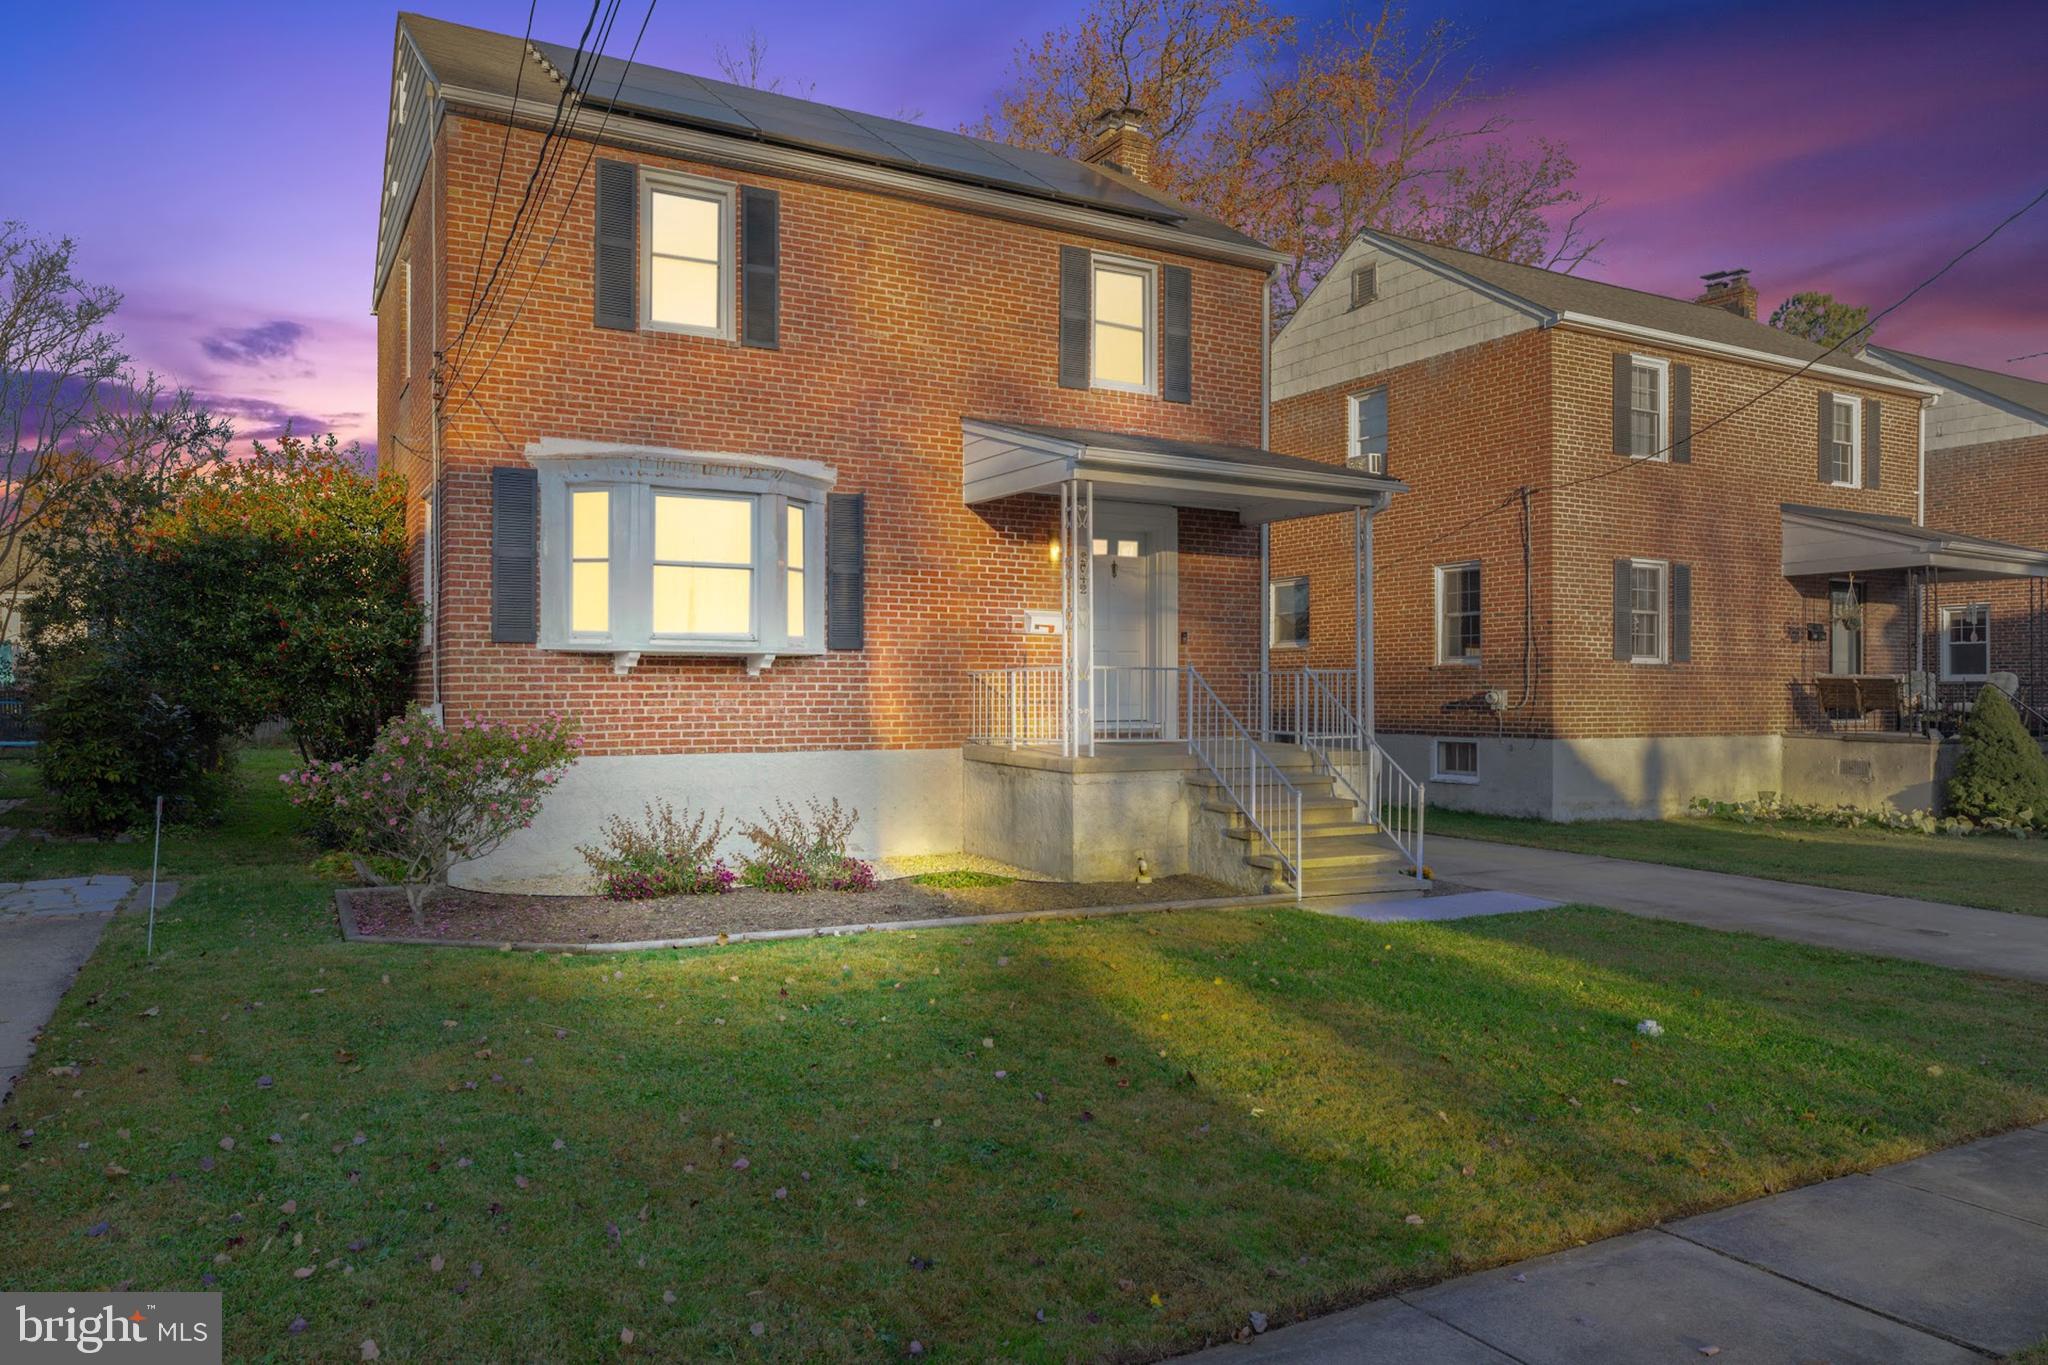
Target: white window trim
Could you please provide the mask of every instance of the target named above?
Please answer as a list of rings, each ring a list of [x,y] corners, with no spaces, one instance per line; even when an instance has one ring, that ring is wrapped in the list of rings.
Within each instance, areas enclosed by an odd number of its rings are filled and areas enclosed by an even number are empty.
[[[1347,464],[1373,474],[1384,475],[1387,468],[1389,449],[1382,447],[1375,461],[1362,447],[1361,410],[1364,402],[1376,393],[1381,395],[1382,406],[1388,408],[1388,431],[1385,447],[1390,447],[1391,422],[1387,385],[1380,384],[1350,394],[1347,398]]]
[[[1430,747],[1431,759],[1431,781],[1466,784],[1476,784],[1480,782],[1478,741],[1474,738],[1438,738],[1433,740]],[[1454,743],[1459,744],[1470,743],[1473,749],[1474,771],[1470,773],[1446,772],[1442,766],[1443,746]]]
[[[1089,386],[1095,389],[1151,395],[1157,393],[1159,372],[1159,272],[1156,264],[1138,259],[1101,253],[1091,253],[1090,270],[1089,347]],[[1144,382],[1136,385],[1100,379],[1096,375],[1094,345],[1097,324],[1096,291],[1098,273],[1104,268],[1139,275],[1144,283],[1142,314],[1144,322],[1141,349],[1145,373]]]
[[[751,672],[781,656],[824,653],[825,497],[836,482],[836,471],[818,461],[722,452],[697,452],[550,438],[528,446],[525,455],[539,474],[541,610],[539,647],[558,651],[614,654],[625,667],[643,653],[688,656],[748,655]],[[750,629],[741,636],[656,635],[652,630],[653,502],[657,492],[741,496],[754,499],[754,576]],[[610,628],[602,634],[572,632],[568,627],[569,501],[571,491],[599,487],[611,490]],[[804,633],[796,638],[787,634],[787,505],[804,507]]]
[[[1445,580],[1447,574],[1469,569],[1481,572],[1481,590],[1483,603],[1484,577],[1481,561],[1471,560],[1436,566],[1434,570],[1434,627],[1435,637],[1434,660],[1439,665],[1462,667],[1478,667],[1483,661],[1479,658],[1458,657],[1447,656],[1444,626],[1445,608]],[[1482,614],[1481,645],[1483,651],[1484,631]]]
[[[639,177],[639,300],[640,326],[645,330],[731,341],[734,336],[736,248],[735,204],[738,190],[735,184],[676,172],[642,168]],[[708,328],[657,321],[653,315],[653,198],[658,193],[678,194],[716,201],[719,211],[718,242],[717,325]]]
[[[1939,659],[1940,679],[1944,681],[1987,681],[1991,672],[1992,623],[1990,605],[1987,601],[1939,609]],[[1951,639],[1950,634],[1951,618],[1958,613],[1979,613],[1984,615],[1984,629],[1985,671],[1976,673],[1961,673],[1952,671],[1950,664]]]
[[[1633,353],[1629,357],[1631,371],[1638,366],[1658,372],[1658,399],[1656,409],[1657,428],[1650,455],[1638,455],[1631,449],[1629,459],[1668,462],[1670,458],[1670,363],[1663,358]],[[1631,373],[1630,409],[1633,413],[1632,377]],[[1631,422],[1631,445],[1633,440]]]
[[[1268,629],[1269,647],[1273,649],[1306,650],[1310,641],[1278,638],[1278,630],[1281,617],[1277,600],[1279,588],[1301,584],[1306,597],[1309,580],[1307,575],[1289,575],[1268,580]],[[1311,615],[1311,632],[1313,619]]]
[[[1862,401],[1854,395],[1830,393],[1829,426],[1829,442],[1833,445],[1833,420],[1836,409],[1845,408],[1850,412],[1849,439],[1848,480],[1829,480],[1829,486],[1844,488],[1860,488],[1862,480],[1861,460],[1862,442]]]
[[[1656,569],[1658,575],[1657,608],[1657,624],[1658,644],[1656,654],[1648,656],[1631,654],[1630,663],[1644,665],[1662,665],[1669,662],[1670,642],[1670,567],[1668,561],[1651,559],[1630,559],[1631,571],[1640,568]],[[1633,631],[1631,622],[1631,641],[1633,641]]]

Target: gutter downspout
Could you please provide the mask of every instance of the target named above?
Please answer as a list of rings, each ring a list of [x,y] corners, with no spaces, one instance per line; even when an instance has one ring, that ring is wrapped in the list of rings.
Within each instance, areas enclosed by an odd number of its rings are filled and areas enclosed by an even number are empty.
[[[433,237],[437,248],[433,265],[436,298],[430,312],[436,345],[432,353],[430,393],[430,465],[428,522],[425,549],[432,607],[430,665],[431,687],[430,708],[436,724],[443,724],[445,715],[442,687],[443,603],[442,560],[440,548],[445,512],[442,483],[442,445],[444,390],[441,302],[446,293],[444,234],[436,230]],[[435,144],[430,137],[424,174],[427,184],[434,185]],[[442,197],[434,186],[434,218],[438,220]]]

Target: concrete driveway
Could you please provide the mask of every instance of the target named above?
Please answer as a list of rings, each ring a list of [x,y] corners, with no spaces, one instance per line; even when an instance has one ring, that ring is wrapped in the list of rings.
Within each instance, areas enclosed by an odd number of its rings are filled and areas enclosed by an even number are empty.
[[[34,1040],[96,945],[105,926],[135,885],[127,877],[86,877],[22,883],[0,883],[0,1101],[10,1095],[15,1079],[27,1072],[35,1049]]]
[[[1546,849],[1457,838],[1429,837],[1428,860],[1441,880],[1460,885],[1605,906],[1635,914],[1994,974],[2048,982],[2048,916],[2004,912]]]

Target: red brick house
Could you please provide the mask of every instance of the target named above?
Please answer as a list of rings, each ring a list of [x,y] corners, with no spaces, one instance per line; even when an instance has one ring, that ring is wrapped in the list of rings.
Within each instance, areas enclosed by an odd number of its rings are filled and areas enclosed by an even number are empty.
[[[1915,629],[1914,594],[1931,583],[2048,574],[2048,555],[1921,525],[1921,406],[1939,395],[1930,381],[1813,345],[1755,321],[1755,290],[1736,272],[1688,302],[1368,231],[1358,238],[1274,342],[1272,448],[1399,478],[1411,489],[1371,525],[1376,649],[1362,649],[1353,632],[1355,518],[1322,518],[1273,528],[1270,594],[1293,609],[1276,618],[1273,662],[1329,671],[1340,691],[1365,662],[1362,713],[1377,716],[1379,741],[1441,804],[1556,819],[1646,815],[1683,809],[1693,797],[1750,798],[1769,790],[1796,799],[1927,806],[1934,800],[1939,747],[1917,737],[1843,738],[1895,727],[1932,642]]]
[[[1925,524],[2037,549],[2048,549],[2048,383],[1872,345],[1865,353],[1868,360],[1940,388],[1925,415]],[[1928,584],[1925,625],[1936,642],[1928,659],[1951,703],[1995,674],[2009,674],[2036,732],[2048,731],[2048,581],[2038,577],[1941,581],[1937,575]]]
[[[379,452],[416,490],[420,591],[432,618],[417,695],[449,715],[574,711],[589,747],[533,829],[457,879],[486,885],[572,879],[599,820],[655,797],[747,817],[774,799],[838,798],[860,809],[859,850],[874,856],[968,850],[1079,879],[1200,869],[1242,884],[1300,881],[1305,865],[1364,877],[1394,855],[1354,818],[1377,803],[1330,771],[1341,761],[1369,770],[1361,719],[1332,700],[1320,746],[1256,747],[1240,718],[1261,660],[1261,528],[1280,519],[1386,505],[1394,479],[1266,449],[1269,250],[1147,186],[1148,141],[1128,111],[1105,118],[1087,164],[517,38],[403,14],[397,26],[374,294],[380,339]]]

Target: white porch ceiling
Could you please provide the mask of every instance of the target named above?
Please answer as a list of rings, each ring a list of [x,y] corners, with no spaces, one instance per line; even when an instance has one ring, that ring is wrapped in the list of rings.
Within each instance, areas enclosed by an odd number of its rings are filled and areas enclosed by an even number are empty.
[[[1919,568],[1939,569],[1947,577],[1962,579],[2048,577],[2048,552],[1919,525],[1904,519],[1784,503],[1782,507],[1782,571],[1787,577]]]

